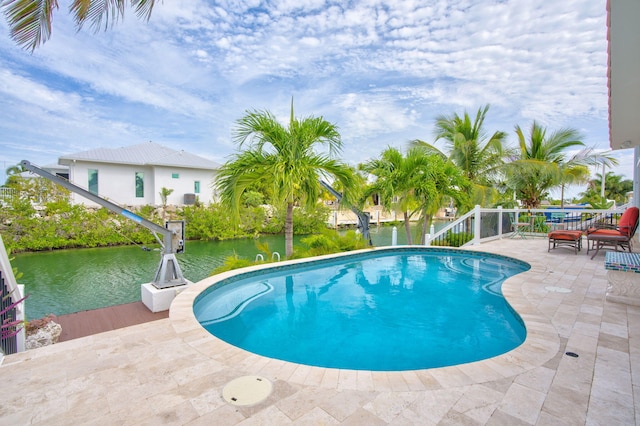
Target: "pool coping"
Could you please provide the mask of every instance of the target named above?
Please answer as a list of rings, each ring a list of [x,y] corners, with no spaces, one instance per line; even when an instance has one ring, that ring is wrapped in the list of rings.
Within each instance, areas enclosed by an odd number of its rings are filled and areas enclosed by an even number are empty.
[[[170,324],[183,341],[201,354],[235,369],[244,369],[249,373],[264,372],[265,365],[269,365],[268,370],[275,373],[271,380],[281,379],[291,383],[334,389],[372,391],[388,391],[394,389],[394,383],[400,382],[408,384],[413,391],[429,388],[447,388],[499,380],[515,376],[542,366],[557,355],[560,348],[560,338],[557,331],[550,321],[530,303],[523,290],[527,283],[544,274],[546,268],[544,264],[529,261],[530,269],[507,279],[502,286],[503,295],[524,322],[527,332],[525,341],[518,347],[504,354],[483,360],[458,365],[420,370],[390,371],[349,370],[309,366],[260,356],[229,344],[212,335],[201,326],[193,312],[193,304],[196,298],[210,286],[239,274],[272,268],[273,264],[258,265],[222,273],[189,285],[178,294],[171,305],[169,315]],[[361,253],[406,249],[443,249],[438,247],[398,246],[361,250],[313,258],[290,260],[278,262],[278,266],[294,265],[314,261],[330,260]],[[485,254],[492,256],[507,257],[476,249],[447,249]],[[508,257],[523,262],[516,256]]]

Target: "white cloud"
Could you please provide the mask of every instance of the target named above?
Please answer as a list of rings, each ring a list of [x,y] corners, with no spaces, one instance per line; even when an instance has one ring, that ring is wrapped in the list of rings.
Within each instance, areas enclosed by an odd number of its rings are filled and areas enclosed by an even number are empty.
[[[340,127],[354,138],[361,139],[370,139],[382,133],[395,133],[400,130],[413,125],[419,117],[417,111],[398,105],[386,94],[375,96],[364,96],[353,93],[349,93],[337,99],[334,105],[343,111],[343,122]]]
[[[68,113],[72,114],[79,110],[82,102],[81,96],[76,93],[65,93],[64,91],[54,90],[39,82],[14,74],[11,70],[5,69],[0,69],[0,93],[8,100],[10,97],[12,102],[18,102],[27,106],[52,113],[56,113],[61,114]]]
[[[286,118],[292,95],[300,116],[321,115],[339,125],[345,145],[345,159],[353,163],[369,158],[391,144],[398,146],[414,138],[430,138],[436,115],[476,111],[482,105],[491,103],[486,131],[503,130],[513,134],[513,125],[528,126],[535,119],[551,127],[577,127],[585,133],[587,144],[608,147],[605,1],[571,0],[554,4],[547,1],[415,0],[392,3],[380,0],[367,0],[346,3],[335,0],[226,1],[179,0],[157,4],[150,22],[139,21],[129,9],[125,20],[108,31],[94,34],[87,30],[77,32],[62,8],[55,19],[52,40],[32,55],[16,48],[9,39],[5,22],[0,23],[0,73],[0,109],[13,112],[0,117],[0,135],[10,154],[26,145],[50,162],[71,151],[112,144],[127,145],[150,139],[221,160],[235,150],[230,138],[233,124],[247,109],[267,109]],[[36,131],[30,123],[40,123]]]

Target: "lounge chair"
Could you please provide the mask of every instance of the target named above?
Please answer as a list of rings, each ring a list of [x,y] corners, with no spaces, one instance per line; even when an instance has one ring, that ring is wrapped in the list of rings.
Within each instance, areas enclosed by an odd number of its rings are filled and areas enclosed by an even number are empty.
[[[636,207],[630,207],[625,210],[618,223],[615,227],[604,225],[599,225],[593,228],[587,229],[587,255],[590,249],[596,248],[595,252],[591,257],[592,260],[598,253],[601,248],[607,246],[613,247],[617,252],[619,247],[623,250],[631,250],[631,241],[638,227],[638,221],[640,210]]]
[[[580,230],[554,230],[548,233],[548,238],[549,242],[548,253],[552,248],[554,249],[560,246],[566,246],[573,247],[576,253],[581,250],[582,245],[582,236],[583,232]]]

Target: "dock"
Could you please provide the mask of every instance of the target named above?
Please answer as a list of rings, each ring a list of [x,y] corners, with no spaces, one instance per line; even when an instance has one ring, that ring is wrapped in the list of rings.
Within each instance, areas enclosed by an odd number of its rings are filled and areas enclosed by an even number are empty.
[[[92,310],[83,311],[75,313],[57,316],[54,321],[62,326],[62,331],[58,341],[61,342],[109,331],[140,324],[169,317],[169,311],[153,313],[140,301],[136,302]]]

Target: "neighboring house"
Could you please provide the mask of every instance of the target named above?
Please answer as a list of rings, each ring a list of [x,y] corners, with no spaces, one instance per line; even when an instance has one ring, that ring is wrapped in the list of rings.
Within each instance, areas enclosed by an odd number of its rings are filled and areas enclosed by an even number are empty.
[[[69,178],[69,169],[67,166],[63,166],[56,164],[48,164],[40,167],[48,172],[53,174],[64,178],[68,180]],[[37,176],[28,172],[24,172],[20,174],[23,176],[26,174],[33,178]]]
[[[200,202],[207,204],[213,201],[214,196],[211,185],[215,172],[220,167],[217,163],[184,151],[177,151],[152,141],[127,147],[94,149],[60,157],[58,163],[68,167],[69,181],[96,194],[123,206],[154,205],[162,205],[160,194],[163,187],[174,191],[167,197],[167,205],[183,205],[194,204],[196,196]],[[88,205],[96,204],[77,194],[73,194],[73,202]]]

